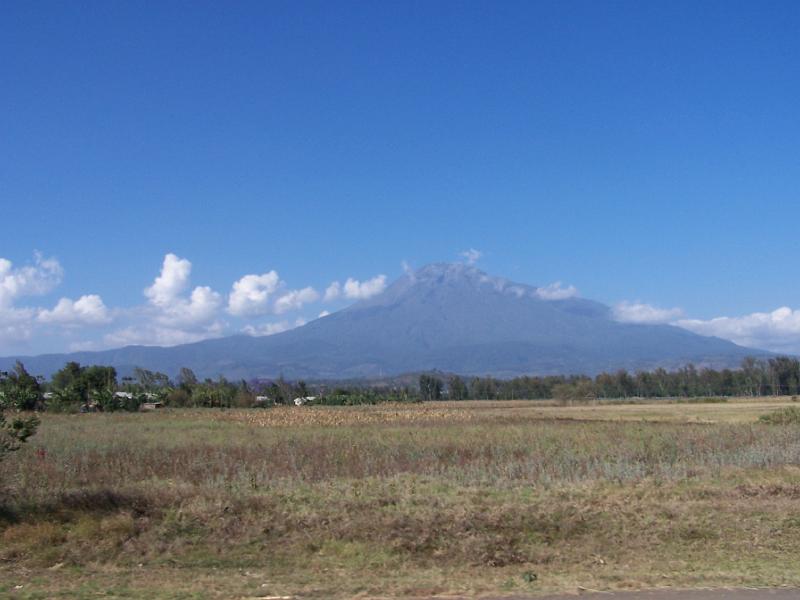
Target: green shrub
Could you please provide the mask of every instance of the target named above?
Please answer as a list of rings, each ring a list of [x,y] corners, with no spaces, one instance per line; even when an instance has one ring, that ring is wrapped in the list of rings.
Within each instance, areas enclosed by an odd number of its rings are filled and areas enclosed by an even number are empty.
[[[552,397],[562,405],[574,403],[584,403],[596,400],[596,392],[594,384],[589,380],[581,380],[574,383],[555,384],[552,389]]]
[[[45,411],[53,413],[63,413],[74,414],[79,412],[80,408],[80,402],[73,402],[66,398],[62,394],[54,393],[51,397],[45,400]]]
[[[796,407],[788,407],[783,409],[759,416],[759,422],[774,425],[800,425],[800,408]]]
[[[166,405],[172,407],[186,407],[192,405],[192,397],[184,388],[178,388],[170,391],[167,395],[165,402]]]
[[[147,401],[147,397],[143,394],[139,393],[134,393],[130,398],[123,396],[118,396],[111,390],[105,389],[103,390],[97,390],[92,393],[92,399],[101,412],[111,412],[120,411],[135,412],[139,411],[141,404]]]
[[[26,417],[16,416],[9,420],[6,418],[0,405],[0,461],[6,455],[19,449],[26,440],[35,433],[40,421],[36,415]]]

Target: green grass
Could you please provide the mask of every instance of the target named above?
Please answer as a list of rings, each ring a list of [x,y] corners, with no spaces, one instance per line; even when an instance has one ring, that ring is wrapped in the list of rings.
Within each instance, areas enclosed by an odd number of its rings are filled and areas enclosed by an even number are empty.
[[[45,415],[41,430],[26,448],[0,465],[0,593],[23,597],[94,597],[102,592],[117,597],[253,597],[273,594],[309,597],[422,596],[443,593],[527,593],[664,586],[723,585],[800,585],[795,559],[800,551],[800,448],[797,425],[729,421],[724,411],[737,411],[737,403],[579,407],[551,407],[517,402],[487,404],[232,411],[166,411],[156,414]],[[683,419],[633,420],[631,416],[663,411],[667,406]],[[694,422],[690,410],[715,410],[720,422]],[[611,418],[596,420],[595,407]]]

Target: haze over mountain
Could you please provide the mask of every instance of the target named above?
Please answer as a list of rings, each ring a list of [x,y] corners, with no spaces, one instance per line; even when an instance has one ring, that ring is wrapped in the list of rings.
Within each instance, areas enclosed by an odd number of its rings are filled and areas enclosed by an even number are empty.
[[[125,374],[137,366],[175,375],[181,367],[191,367],[200,377],[223,375],[230,378],[278,377],[315,379],[368,377],[434,369],[469,375],[515,376],[525,374],[594,373],[619,369],[677,368],[688,363],[716,367],[737,366],[745,355],[765,355],[718,338],[701,336],[671,325],[624,324],[614,320],[611,309],[600,303],[494,277],[466,264],[437,263],[402,276],[379,295],[289,331],[265,337],[239,335],[170,347],[132,346],[106,351],[20,357],[32,373],[49,376],[67,361],[112,365]],[[8,368],[17,357],[0,358],[0,368]]]

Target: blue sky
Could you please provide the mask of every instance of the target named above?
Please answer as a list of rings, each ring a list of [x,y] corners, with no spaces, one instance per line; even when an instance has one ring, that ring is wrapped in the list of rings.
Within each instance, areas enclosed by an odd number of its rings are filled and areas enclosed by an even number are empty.
[[[0,254],[0,354],[106,347],[128,342],[169,343],[240,331],[266,332],[292,326],[379,290],[380,282],[402,275],[402,260],[415,267],[434,261],[464,260],[460,253],[474,247],[482,253],[476,264],[491,273],[543,287],[559,280],[585,296],[616,306],[620,319],[679,323],[696,331],[773,349],[800,351],[800,284],[793,278],[800,245],[798,187],[800,180],[800,77],[800,6],[795,2],[314,2],[4,3],[0,22],[0,206],[4,217]],[[234,283],[248,275],[237,298],[251,296],[244,315],[231,308]],[[324,302],[325,290],[336,280],[340,295]]]

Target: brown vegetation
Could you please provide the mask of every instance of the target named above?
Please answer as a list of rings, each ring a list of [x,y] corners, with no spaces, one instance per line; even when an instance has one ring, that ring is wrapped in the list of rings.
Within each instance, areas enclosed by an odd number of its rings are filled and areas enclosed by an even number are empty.
[[[796,426],[749,423],[676,423],[544,419],[523,403],[478,406],[422,405],[211,412],[167,410],[158,414],[45,415],[40,433],[0,469],[3,492],[0,526],[0,594],[90,596],[103,589],[117,595],[173,597],[182,594],[226,597],[283,594],[324,597],[361,594],[407,596],[451,592],[541,593],[566,589],[709,584],[797,584],[796,556],[800,548],[800,476]],[[729,405],[708,405],[722,414]]]

